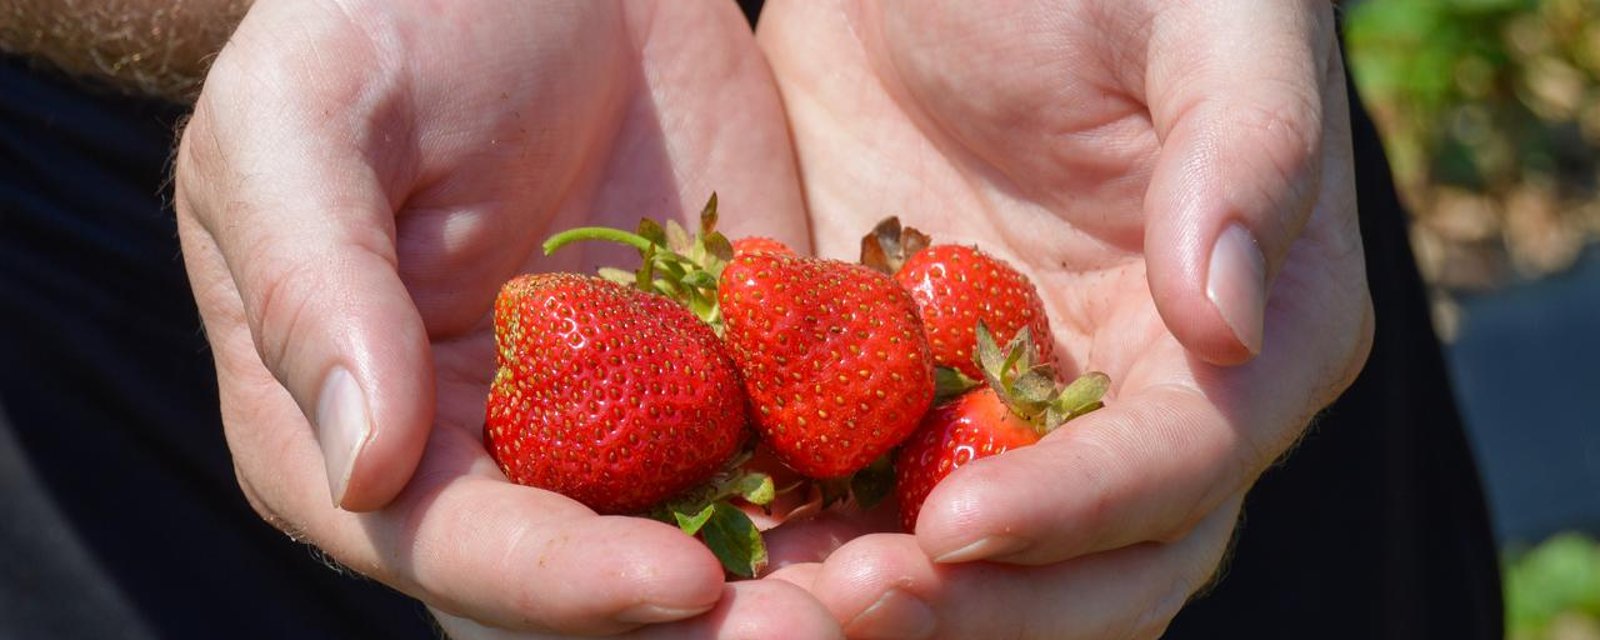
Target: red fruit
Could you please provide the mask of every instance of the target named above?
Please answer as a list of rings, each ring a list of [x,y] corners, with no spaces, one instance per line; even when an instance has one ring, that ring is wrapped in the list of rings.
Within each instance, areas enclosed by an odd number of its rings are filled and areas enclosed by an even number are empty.
[[[896,491],[900,505],[901,524],[905,531],[913,531],[922,504],[935,485],[955,469],[974,460],[1035,443],[1042,437],[1036,427],[1013,414],[991,388],[980,387],[928,412],[915,434],[906,441],[895,457]]]
[[[602,513],[630,513],[649,507],[710,478],[745,442],[745,398],[736,370],[711,329],[671,300],[594,278],[569,273],[520,276],[504,285],[496,302],[495,326],[499,365],[488,400],[484,439],[492,456],[511,481],[563,493]]]
[[[840,478],[863,468],[904,439],[913,430],[931,402],[934,388],[932,362],[910,294],[886,276],[859,265],[764,253],[736,256],[721,273],[718,296],[726,341],[744,379],[754,423],[776,455],[788,466],[812,478]]]
[[[1043,363],[1053,363],[1053,342],[1043,304],[1033,284],[1022,274],[1003,261],[972,247],[956,245],[934,245],[911,255],[895,275],[895,280],[910,290],[917,304],[936,364],[956,369],[974,380],[982,376],[975,361],[975,327],[980,320],[988,326],[999,344],[1007,343],[1024,327],[1036,338],[1034,358]]]
[[[913,532],[922,504],[937,483],[959,467],[975,460],[1032,444],[1071,419],[1099,408],[1110,380],[1102,373],[1091,372],[1063,387],[1056,383],[1054,369],[1047,364],[1036,364],[1031,356],[1036,352],[1026,327],[1003,349],[997,346],[986,325],[978,324],[975,339],[983,385],[931,410],[897,454],[894,463],[902,527]]]
[[[737,256],[752,253],[761,252],[774,253],[784,255],[795,255],[794,251],[786,245],[774,239],[757,236],[741,238],[732,242],[733,254]]]

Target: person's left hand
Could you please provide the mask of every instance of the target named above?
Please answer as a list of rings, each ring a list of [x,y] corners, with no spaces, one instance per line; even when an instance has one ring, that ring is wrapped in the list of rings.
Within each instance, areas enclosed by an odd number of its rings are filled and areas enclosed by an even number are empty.
[[[881,4],[867,0],[773,2],[763,16],[758,37],[773,66],[790,120],[819,255],[843,258],[877,219],[893,213],[944,243],[974,243],[1007,259],[1033,277],[1047,305],[1065,371],[1106,371],[1114,382],[1107,408],[1068,424],[1036,445],[962,467],[929,495],[914,535],[880,533],[868,519],[836,517],[787,524],[771,533],[776,555],[792,563],[775,574],[812,589],[855,637],[1145,637],[1160,634],[1181,606],[1211,578],[1228,545],[1245,491],[1299,437],[1311,418],[1355,379],[1371,343],[1372,319],[1356,219],[1343,75],[1329,5],[1315,0],[1276,3],[1124,1]]]

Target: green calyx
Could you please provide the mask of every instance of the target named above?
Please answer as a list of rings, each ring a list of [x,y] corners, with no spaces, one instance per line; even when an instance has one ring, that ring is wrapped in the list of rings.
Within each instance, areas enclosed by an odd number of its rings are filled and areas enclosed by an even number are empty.
[[[719,560],[728,573],[748,578],[755,577],[767,563],[768,555],[760,532],[748,515],[732,502],[738,500],[764,508],[775,499],[777,491],[772,478],[764,473],[742,469],[751,456],[746,452],[734,457],[709,481],[678,498],[659,506],[649,514],[652,518],[677,526],[688,535],[699,537]]]
[[[699,215],[699,233],[691,234],[675,221],[668,221],[665,227],[650,219],[642,219],[634,232],[602,227],[579,227],[556,234],[545,241],[543,250],[546,256],[573,242],[594,240],[625,244],[638,250],[641,257],[640,267],[633,272],[612,268],[601,268],[598,273],[602,278],[641,290],[666,296],[680,303],[720,333],[722,323],[717,298],[717,282],[733,254],[732,243],[715,228],[717,220],[717,195],[713,193]]]
[[[976,328],[976,347],[975,360],[988,386],[992,388],[1013,414],[1032,425],[1043,435],[1052,431],[1067,421],[1095,410],[1103,406],[1102,398],[1109,388],[1109,376],[1100,372],[1087,372],[1066,386],[1058,385],[1055,368],[1048,363],[1036,363],[1034,359],[1035,349],[1029,330],[1023,327],[1003,349],[998,345],[988,327],[980,321]]]
[[[851,501],[860,509],[871,509],[882,503],[893,490],[895,481],[892,454],[885,454],[863,468],[847,476],[814,481],[819,491],[821,499],[821,508],[825,509],[835,504]]]

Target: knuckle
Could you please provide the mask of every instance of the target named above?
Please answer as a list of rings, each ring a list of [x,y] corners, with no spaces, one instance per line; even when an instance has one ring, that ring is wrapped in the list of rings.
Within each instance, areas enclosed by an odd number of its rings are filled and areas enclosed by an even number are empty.
[[[309,316],[318,291],[313,264],[303,261],[282,262],[263,256],[261,260],[252,260],[251,263],[266,263],[259,277],[246,280],[257,282],[254,295],[245,295],[246,316],[252,329],[252,338],[263,363],[280,380],[286,379],[285,365],[291,346],[306,341]]]

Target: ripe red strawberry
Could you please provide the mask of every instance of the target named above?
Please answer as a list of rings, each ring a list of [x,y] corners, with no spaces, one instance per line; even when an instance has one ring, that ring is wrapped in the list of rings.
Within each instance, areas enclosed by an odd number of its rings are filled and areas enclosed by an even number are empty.
[[[975,326],[981,321],[989,327],[998,343],[1005,344],[1026,327],[1035,339],[1035,358],[1042,363],[1054,362],[1054,343],[1042,301],[1032,283],[1008,263],[973,247],[958,245],[928,245],[928,237],[909,227],[902,229],[897,219],[888,218],[863,240],[863,263],[894,275],[895,280],[910,290],[917,303],[929,344],[937,365],[952,368],[975,380],[982,376],[975,361]]]
[[[1031,424],[1014,415],[991,388],[979,387],[929,411],[918,429],[897,452],[894,464],[896,476],[895,492],[898,497],[902,528],[908,532],[913,531],[921,505],[936,484],[956,468],[974,460],[1035,443],[1042,437],[1039,431]]]
[[[1026,327],[1002,352],[982,324],[975,331],[986,383],[928,411],[917,430],[897,452],[894,463],[902,529],[913,532],[922,504],[937,483],[961,466],[975,460],[1032,444],[1067,420],[1098,408],[1109,381],[1103,373],[1088,373],[1063,389],[1056,386],[1050,366],[1034,365],[1030,357],[1034,350]]]
[[[738,239],[732,242],[733,255],[737,256],[750,253],[765,252],[786,255],[795,255],[794,251],[783,243],[771,238],[756,236],[751,236]]]
[[[745,442],[746,400],[737,373],[712,330],[679,305],[662,297],[573,273],[519,276],[504,286],[496,302],[495,321],[498,367],[488,400],[484,439],[492,456],[511,481],[560,492],[602,513],[638,512],[709,479]]]
[[[889,278],[859,265],[766,253],[737,256],[723,270],[717,287],[725,340],[745,382],[756,427],[779,459],[810,478],[841,478],[864,467],[906,438],[931,403],[934,389],[932,363],[911,296]]]

